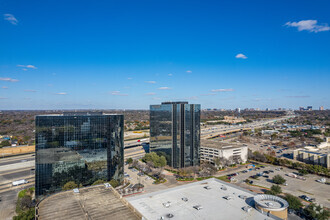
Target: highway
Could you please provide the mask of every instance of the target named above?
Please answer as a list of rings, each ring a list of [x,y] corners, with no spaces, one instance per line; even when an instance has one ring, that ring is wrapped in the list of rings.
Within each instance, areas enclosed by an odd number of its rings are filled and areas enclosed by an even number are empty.
[[[284,120],[287,120],[288,118],[295,117],[294,115],[288,115],[283,117],[274,119],[269,119],[250,123],[241,125],[215,125],[210,128],[206,128],[201,130],[201,139],[205,139],[215,137],[219,135],[222,135],[237,132],[246,130],[250,130],[264,127],[270,125],[270,126],[276,124],[274,123],[280,122]]]

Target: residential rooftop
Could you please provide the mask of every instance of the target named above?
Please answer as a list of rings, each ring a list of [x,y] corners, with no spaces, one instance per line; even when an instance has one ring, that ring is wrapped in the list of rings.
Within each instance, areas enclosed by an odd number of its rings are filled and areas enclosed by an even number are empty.
[[[263,214],[254,208],[254,197],[256,194],[231,184],[212,178],[207,180],[188,184],[156,192],[128,198],[126,199],[147,219],[165,219],[169,218],[178,219],[206,219],[210,220],[221,219],[232,219],[259,220],[274,219],[273,217]]]

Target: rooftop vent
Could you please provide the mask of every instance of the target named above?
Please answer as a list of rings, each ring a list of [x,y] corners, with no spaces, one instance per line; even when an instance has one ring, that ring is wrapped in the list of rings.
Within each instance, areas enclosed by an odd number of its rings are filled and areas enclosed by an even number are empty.
[[[252,209],[252,207],[250,206],[244,206],[242,209],[246,212],[250,212]]]
[[[192,207],[195,208],[197,210],[201,210],[202,208],[202,206],[200,205],[196,205]]]
[[[182,200],[186,202],[188,201],[188,198],[184,197],[182,197]]]
[[[219,189],[226,190],[228,189],[224,186],[220,186],[222,187]]]
[[[163,203],[163,205],[164,207],[169,208],[171,206],[171,202],[169,201],[165,203]]]
[[[170,213],[168,214],[167,215],[168,218],[173,218],[174,216],[174,215]]]

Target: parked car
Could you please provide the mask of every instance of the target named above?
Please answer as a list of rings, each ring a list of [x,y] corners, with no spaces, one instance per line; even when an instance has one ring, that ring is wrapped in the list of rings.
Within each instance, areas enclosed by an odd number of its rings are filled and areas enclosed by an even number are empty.
[[[309,200],[313,199],[305,195],[302,195],[298,197],[301,197],[299,198],[306,200],[307,201],[311,201]],[[315,199],[314,200],[315,202]]]

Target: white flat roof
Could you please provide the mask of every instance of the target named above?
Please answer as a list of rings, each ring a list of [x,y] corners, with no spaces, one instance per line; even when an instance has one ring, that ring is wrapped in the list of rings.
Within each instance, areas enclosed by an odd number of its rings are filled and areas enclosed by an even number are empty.
[[[254,208],[254,202],[253,198],[256,194],[225,182],[213,178],[206,180],[192,183],[160,191],[133,197],[126,198],[146,219],[153,220],[160,219],[163,215],[164,219],[168,219],[168,213],[173,215],[172,219],[204,219],[211,220],[222,219],[235,220],[239,219],[252,220],[258,220],[273,219],[261,213]],[[248,213],[242,209],[247,206],[251,206],[252,210]],[[200,211],[192,207],[198,205],[199,205],[203,208]],[[170,206],[168,208],[162,203],[167,203],[170,202]],[[226,196],[231,196],[230,200],[223,199]],[[182,201],[183,196],[189,200],[187,201]],[[220,188],[225,185],[226,191]],[[207,186],[210,189],[203,188]]]

